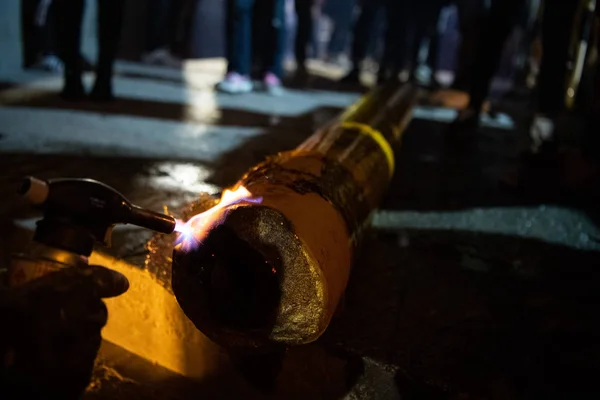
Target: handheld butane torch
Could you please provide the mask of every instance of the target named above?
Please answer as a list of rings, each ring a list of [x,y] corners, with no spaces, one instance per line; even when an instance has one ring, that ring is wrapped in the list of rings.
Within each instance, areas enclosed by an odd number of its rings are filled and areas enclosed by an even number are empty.
[[[171,216],[151,211],[134,205],[116,190],[100,182],[89,179],[56,179],[45,181],[30,177],[24,180],[19,193],[33,205],[43,211],[43,217],[37,224],[34,236],[34,244],[29,254],[19,254],[12,257],[8,277],[9,285],[17,285],[34,279],[61,268],[88,265],[87,257],[92,253],[95,242],[101,242],[109,246],[113,226],[120,224],[131,224],[166,234],[173,233],[177,221]]]

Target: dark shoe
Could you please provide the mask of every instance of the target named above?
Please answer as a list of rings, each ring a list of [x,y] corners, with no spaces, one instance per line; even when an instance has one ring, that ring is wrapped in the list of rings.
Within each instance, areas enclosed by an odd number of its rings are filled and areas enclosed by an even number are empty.
[[[441,82],[439,82],[437,78],[434,76],[431,80],[429,87],[431,90],[435,91],[443,89],[444,87]]]
[[[297,68],[295,72],[295,75],[299,77],[308,77],[309,75],[308,69],[307,68],[304,64],[300,64]]]
[[[469,136],[473,134],[478,130],[479,126],[479,119],[480,115],[478,111],[474,109],[470,108],[465,108],[467,109],[460,110],[455,120],[449,125],[448,130],[448,134],[455,137],[462,136]]]
[[[70,101],[78,101],[82,100],[86,98],[86,94],[82,84],[81,79],[66,79],[61,93],[61,97],[65,100]]]
[[[383,75],[384,74],[380,75],[378,73],[377,80],[377,85],[380,86],[391,83],[402,83],[399,77],[399,73],[392,73],[394,72]]]
[[[114,97],[112,89],[112,85],[110,81],[106,82],[107,81],[99,81],[97,80],[92,91],[90,95],[90,99],[97,102],[107,102],[114,101]]]
[[[305,66],[301,65],[297,69],[294,74],[293,81],[296,85],[300,86],[304,86],[309,83],[310,79],[310,74]]]
[[[340,83],[348,84],[352,84],[359,85],[360,83],[360,70],[356,69],[352,69],[349,73],[340,80]]]
[[[382,85],[390,81],[394,76],[398,78],[398,73],[385,68],[386,69],[381,69],[378,71],[377,78],[377,85]]]
[[[79,61],[81,70],[85,72],[90,72],[94,71],[94,66],[84,55],[80,54]]]

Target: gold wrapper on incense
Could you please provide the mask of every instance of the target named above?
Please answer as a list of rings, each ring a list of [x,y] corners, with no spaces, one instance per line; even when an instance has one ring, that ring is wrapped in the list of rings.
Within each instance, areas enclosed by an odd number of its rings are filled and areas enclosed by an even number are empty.
[[[392,144],[398,141],[410,117],[418,91],[410,85],[379,87],[362,98],[337,119],[315,133],[295,150],[278,154],[253,168],[221,199],[221,207],[200,215],[191,223],[193,240],[180,240],[173,253],[172,288],[184,312],[201,331],[214,341],[230,348],[253,347],[271,344],[298,345],[316,340],[326,329],[346,287],[356,245],[372,211],[379,205],[394,172],[394,159]]]

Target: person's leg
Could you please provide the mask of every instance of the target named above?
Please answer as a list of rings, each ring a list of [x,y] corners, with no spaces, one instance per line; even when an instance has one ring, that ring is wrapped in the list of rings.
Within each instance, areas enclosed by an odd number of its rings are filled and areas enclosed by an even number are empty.
[[[231,12],[230,31],[231,35],[229,38],[230,42],[229,61],[230,65],[228,67],[231,72],[235,72],[244,76],[249,76],[250,72],[252,56],[252,20],[254,0],[232,0],[230,14]]]
[[[175,67],[179,67],[182,61],[173,55],[181,56],[185,53],[184,48],[185,48],[187,27],[186,12],[193,13],[193,7],[190,7],[187,0],[151,0],[148,5],[147,16],[147,37],[146,54],[142,57],[142,61],[151,64],[161,65]]]
[[[526,82],[528,73],[528,68],[532,44],[535,37],[533,34],[533,28],[535,24],[531,22],[533,18],[531,14],[534,13],[537,15],[537,9],[532,6],[533,1],[528,1],[527,6],[522,9],[518,18],[517,27],[518,32],[514,58],[513,69],[511,76],[513,83],[513,88],[505,95],[509,97],[518,96],[526,86]]]
[[[413,77],[419,62],[419,56],[422,43],[425,33],[425,27],[427,15],[425,15],[424,6],[421,4],[414,7],[411,19],[413,21],[414,28],[411,36],[411,40],[408,44],[408,65],[411,78]]]
[[[142,59],[146,63],[176,67],[181,66],[181,59],[186,53],[187,42],[189,35],[189,23],[193,15],[195,8],[194,0],[152,0],[149,10],[148,29],[149,29],[148,36],[151,40],[149,41],[148,52]]]
[[[369,35],[367,50],[363,60],[367,59],[378,60],[382,58],[384,51],[385,34],[387,25],[386,20],[386,8],[385,6],[386,0],[380,2],[380,6],[376,13],[373,24],[373,28]]]
[[[508,184],[526,190],[538,182],[542,182],[558,191],[563,191],[572,194],[583,193],[587,195],[596,193],[600,174],[596,157],[600,154],[598,144],[598,109],[592,110],[592,114],[588,116],[583,136],[578,137],[578,146],[569,146],[559,153],[559,147],[554,133],[555,119],[564,109],[565,103],[566,76],[573,21],[579,2],[569,2],[558,0],[546,0],[543,5],[543,11],[541,27],[542,33],[542,56],[537,83],[537,112],[530,127],[531,148],[521,153],[519,159],[521,161],[517,175]]]
[[[384,0],[363,0],[361,6],[361,10],[353,30],[353,35],[351,53],[352,70],[342,79],[342,82],[351,83],[355,83],[359,82],[360,68],[362,62],[366,57],[373,36],[376,29],[376,24],[378,13],[384,4]]]
[[[299,69],[305,68],[305,63],[307,56],[307,47],[311,42],[311,38],[313,30],[313,22],[311,10],[312,10],[313,0],[295,0],[295,9],[297,17],[297,25],[295,41],[295,55],[297,64]]]
[[[333,30],[328,44],[327,45],[327,56],[330,57],[337,56],[342,53],[343,53],[346,48],[347,40],[347,30],[342,27],[340,27],[337,21],[333,21]]]
[[[48,4],[45,13],[45,19],[35,24],[36,33],[37,37],[36,40],[39,52],[38,55],[38,59],[35,64],[35,68],[50,72],[63,73],[64,69],[64,64],[59,56],[59,52],[57,48],[58,42],[56,37],[57,31],[57,23],[55,13],[55,8],[53,4]]]
[[[431,69],[432,79],[437,63],[437,27],[442,6],[442,2],[438,0],[430,0],[417,9],[418,13],[415,40],[413,46],[411,65],[413,73],[419,66],[419,54],[424,41],[428,40],[428,54],[424,64]]]
[[[382,6],[382,0],[365,0],[362,5],[360,14],[353,31],[352,53],[351,57],[354,69],[360,69],[360,63],[365,59],[371,39],[375,30],[375,25],[378,12]]]
[[[168,18],[167,29],[169,33],[167,45],[166,47],[171,53],[182,57],[186,52],[186,43],[188,39],[188,29],[189,23],[195,9],[195,2],[191,0],[171,0],[168,12]]]
[[[428,51],[426,63],[434,72],[437,70],[438,64],[440,35],[439,34],[438,29],[441,11],[444,7],[445,2],[437,0],[434,3],[435,8],[426,22],[426,27],[425,34],[429,41]]]
[[[355,0],[339,0],[335,5],[335,10],[330,12],[329,17],[333,20],[334,27],[328,46],[328,56],[337,56],[345,52],[348,46],[348,38],[352,23],[353,12],[355,4]],[[330,7],[329,2],[325,3],[325,7]]]
[[[406,59],[407,39],[407,35],[413,26],[410,11],[412,8],[407,6],[407,0],[386,0],[385,9],[386,25],[384,37],[384,50],[383,55],[379,64],[378,79],[380,83],[384,82],[398,74],[403,67]]]
[[[469,92],[470,96],[469,108],[477,113],[480,112],[481,108],[489,93],[491,81],[499,66],[505,42],[513,27],[514,22],[520,9],[524,4],[525,0],[492,0],[492,5],[488,17],[483,26],[473,70],[471,87]]]
[[[84,96],[84,91],[81,79],[81,64],[79,61],[79,56],[81,36],[81,28],[84,6],[84,0],[55,0],[55,9],[57,17],[60,55],[64,62],[64,84],[62,93],[63,97],[71,99],[76,99]]]
[[[286,29],[285,28],[285,0],[273,0],[271,24],[265,32],[268,36],[266,41],[267,45],[264,61],[265,72],[264,81],[267,90],[272,94],[281,94],[281,79],[283,75],[283,62],[285,50]]]
[[[467,91],[471,83],[473,66],[477,56],[477,48],[483,24],[485,20],[484,0],[457,0],[456,5],[458,14],[459,30],[461,37],[457,52],[457,61],[455,71],[455,78],[452,86],[454,89]]]
[[[227,0],[225,6],[225,51],[225,57],[227,61],[227,73],[233,72],[233,69],[236,62],[236,56],[234,36],[235,32],[235,0]]]
[[[272,23],[267,31],[269,34],[269,52],[267,57],[265,66],[266,71],[274,74],[279,78],[281,78],[283,74],[283,63],[285,48],[286,29],[285,28],[285,0],[273,0],[273,6]]]
[[[482,27],[472,70],[470,74],[469,104],[466,109],[460,110],[455,120],[450,126],[450,134],[473,132],[478,126],[481,109],[488,95],[492,79],[498,68],[500,63],[505,41],[512,29],[520,8],[524,5],[525,0],[492,0],[491,8],[487,16],[482,22]]]
[[[158,49],[166,47],[168,42],[168,16],[171,0],[150,0],[148,3],[146,27],[147,28],[146,41],[146,51],[151,52]]]
[[[564,86],[567,69],[567,62],[572,29],[571,21],[573,20],[577,5],[576,1],[546,0],[544,6],[542,28],[542,42],[543,50],[538,80],[539,102],[539,111],[551,117],[555,116],[564,108]]]
[[[324,42],[323,44],[320,35],[319,37],[320,28],[324,20],[322,11],[323,7],[323,2],[312,2],[313,5],[311,13],[311,30],[309,34],[309,57],[316,59],[323,59],[325,53]]]
[[[49,8],[48,8],[46,20],[43,29],[43,37],[41,46],[43,54],[50,54],[54,55],[58,54],[58,44],[59,46],[57,35],[58,28],[57,25],[56,8],[55,4],[50,4]]]
[[[228,0],[226,7],[226,43],[227,73],[225,78],[217,84],[217,89],[227,93],[245,93],[252,90],[252,83],[249,77],[251,68],[252,58],[252,28],[254,0]]]
[[[21,0],[21,8],[20,12],[21,20],[21,33],[22,53],[23,57],[22,64],[23,68],[28,68],[35,64],[39,55],[38,34],[38,27],[36,27],[34,23],[36,10],[38,6],[39,0]]]
[[[567,63],[572,30],[572,23],[577,7],[577,2],[566,2],[559,0],[546,0],[543,8],[542,25],[542,56],[538,80],[537,113],[532,122],[530,133],[533,142],[533,146],[536,152],[538,147],[548,148],[547,144],[554,139],[554,120],[564,108],[565,100],[565,82],[567,70]]]
[[[98,100],[111,100],[113,96],[112,91],[112,79],[114,62],[117,54],[122,23],[123,3],[121,0],[100,0],[98,3],[98,28],[99,54],[96,69],[96,78],[92,96]]]

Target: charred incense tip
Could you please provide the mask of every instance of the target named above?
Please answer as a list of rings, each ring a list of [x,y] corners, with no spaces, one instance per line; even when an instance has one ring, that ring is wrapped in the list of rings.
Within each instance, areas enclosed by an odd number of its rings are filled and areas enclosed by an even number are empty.
[[[307,332],[298,333],[308,326],[313,326],[312,319],[319,317],[319,313],[313,314],[309,303],[318,299],[310,288],[314,283],[312,279],[297,277],[293,279],[297,270],[306,271],[307,258],[302,254],[301,247],[289,223],[279,212],[264,206],[251,205],[231,208],[222,224],[212,229],[202,243],[197,247],[187,251],[175,250],[173,260],[173,290],[183,310],[196,326],[214,341],[228,347],[259,346],[282,341],[282,337],[305,337]],[[297,308],[288,309],[291,304],[297,304]],[[281,309],[280,304],[285,304],[287,310]],[[308,303],[302,299],[308,294]],[[303,314],[289,318],[294,313]]]
[[[221,225],[213,229],[202,244],[196,250],[178,256],[178,262],[185,258],[188,265],[188,274],[195,277],[194,283],[202,286],[202,290],[206,291],[209,312],[216,322],[226,328],[244,332],[262,328],[271,323],[280,298],[278,280],[276,274],[272,272],[271,262],[261,253],[240,237],[229,226]]]

